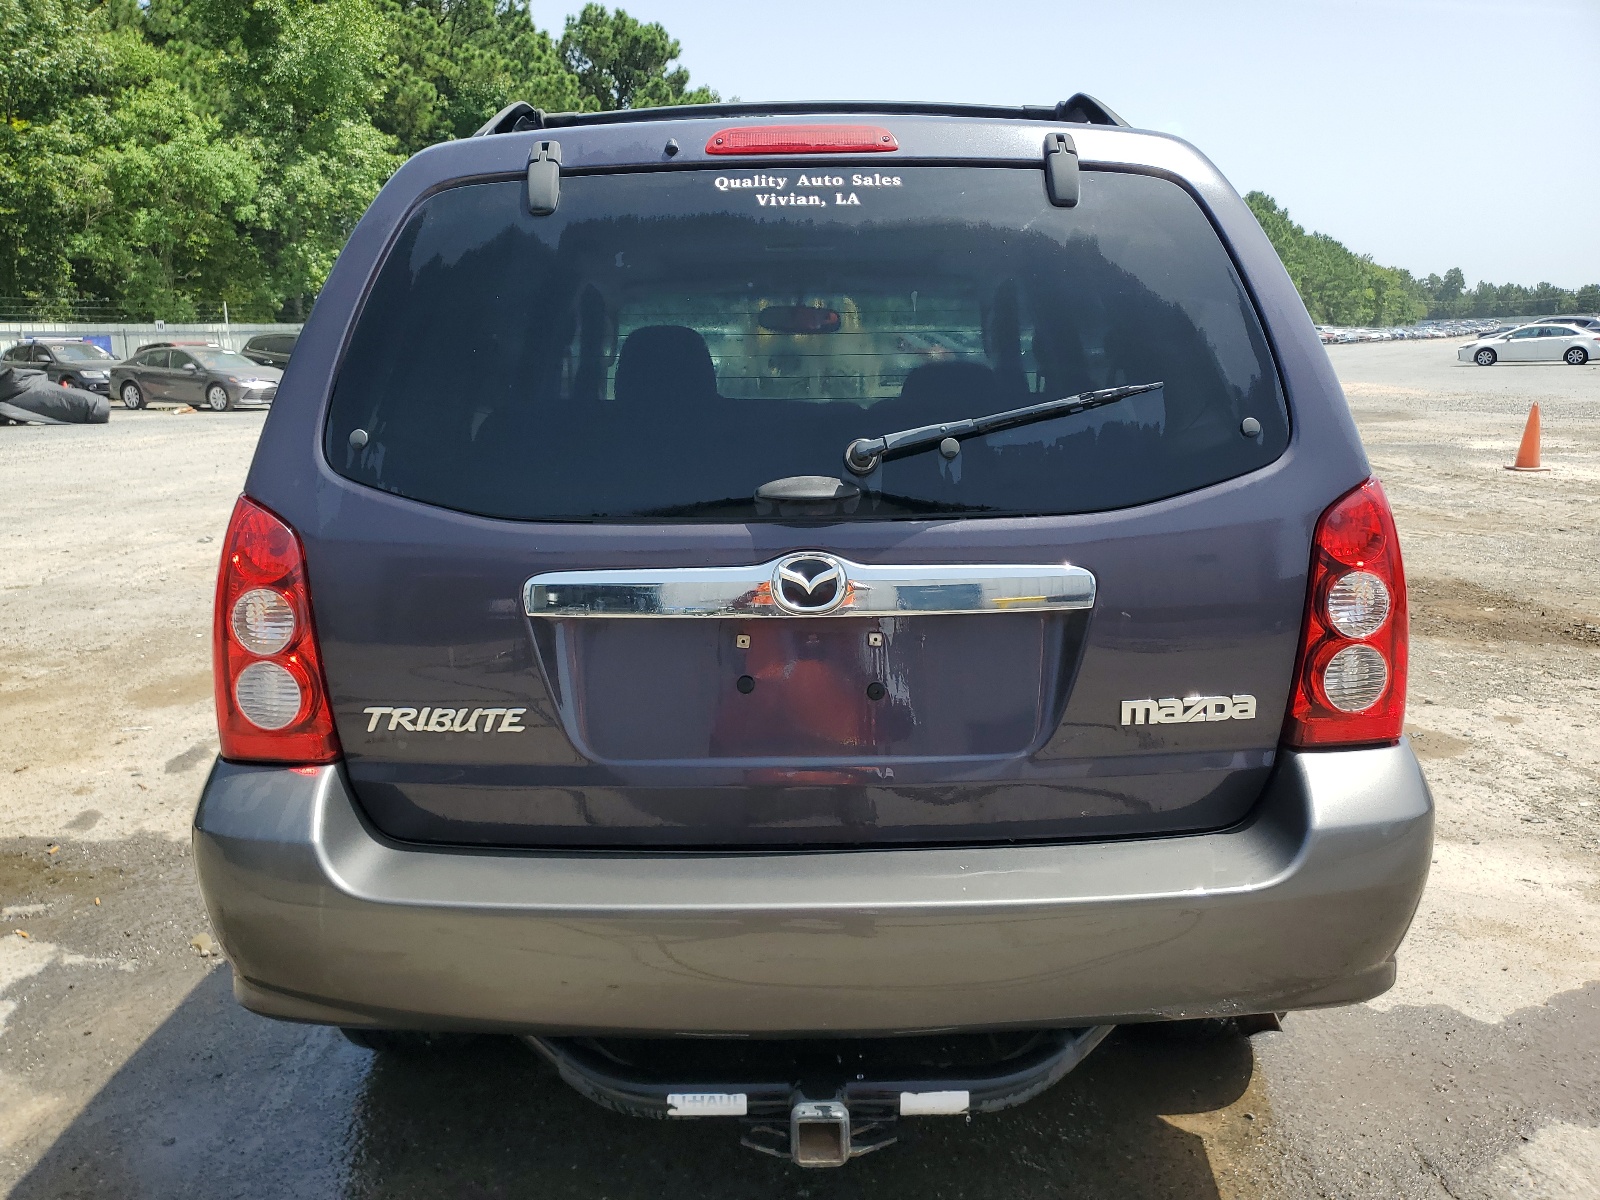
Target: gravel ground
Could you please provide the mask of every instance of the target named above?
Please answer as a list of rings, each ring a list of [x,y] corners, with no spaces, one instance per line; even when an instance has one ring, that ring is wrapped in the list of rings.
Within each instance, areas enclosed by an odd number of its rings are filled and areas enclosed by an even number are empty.
[[[837,1172],[805,1176],[739,1149],[725,1127],[634,1122],[581,1102],[514,1044],[485,1039],[403,1061],[379,1061],[328,1031],[268,1023],[231,1003],[226,965],[211,955],[187,849],[187,821],[215,745],[210,702],[209,607],[218,543],[261,424],[260,415],[114,411],[109,427],[0,428],[0,473],[10,501],[0,535],[0,722],[0,909],[0,1184],[14,1197],[324,1196],[945,1196],[1590,1198],[1600,1184],[1600,571],[1600,366],[1457,366],[1451,342],[1330,347],[1373,461],[1395,505],[1406,552],[1414,619],[1409,729],[1439,801],[1438,856],[1393,992],[1368,1005],[1290,1016],[1284,1032],[1186,1042],[1150,1029],[1118,1034],[1063,1084],[1020,1110],[972,1121],[907,1121],[902,1145]],[[1543,406],[1547,474],[1506,472],[1531,400]]]

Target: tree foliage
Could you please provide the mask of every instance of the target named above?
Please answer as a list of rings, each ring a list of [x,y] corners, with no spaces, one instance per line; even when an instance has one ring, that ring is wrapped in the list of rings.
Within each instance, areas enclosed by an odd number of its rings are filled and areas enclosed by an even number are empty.
[[[610,14],[602,5],[590,3],[575,17],[569,17],[559,46],[562,60],[578,81],[585,98],[601,111],[683,104],[708,103],[718,100],[718,94],[706,87],[690,90],[687,70],[668,68],[680,55],[680,45],[658,24],[643,24],[620,9]]]
[[[239,319],[303,318],[356,220],[404,157],[439,140],[466,136],[513,98],[550,110],[593,110],[714,99],[673,65],[680,49],[663,28],[593,4],[569,20],[559,41],[534,25],[526,0],[0,0],[0,309],[69,316],[85,296],[105,302],[102,311],[132,318],[190,319],[216,315],[224,302]]]
[[[1268,196],[1258,191],[1247,194],[1246,200],[1277,251],[1315,323],[1321,324],[1369,326],[1413,323],[1427,314],[1427,302],[1418,284],[1407,271],[1376,265],[1369,256],[1357,255],[1335,239],[1321,233],[1308,233]]]
[[[1268,195],[1252,191],[1245,198],[1287,269],[1315,323],[1354,326],[1382,326],[1411,323],[1426,318],[1508,317],[1600,312],[1600,284],[1569,291],[1544,282],[1533,288],[1480,282],[1469,291],[1463,270],[1456,268],[1418,280],[1405,270],[1376,265],[1369,256],[1358,256],[1327,234],[1307,233]]]
[[[467,136],[512,99],[520,99],[546,111],[570,111],[597,107],[595,100],[588,103],[577,79],[564,65],[551,35],[535,27],[524,2],[506,3],[495,0],[380,0],[389,31],[388,64],[383,77],[383,93],[373,120],[377,128],[394,137],[402,153],[409,154],[438,141]]]
[[[1428,302],[1428,317],[1433,318],[1546,316],[1573,313],[1600,314],[1600,284],[1592,284],[1576,289],[1563,289],[1544,281],[1531,288],[1513,284],[1498,285],[1481,280],[1473,289],[1467,289],[1463,272],[1458,268],[1452,268],[1442,276],[1431,274],[1419,282]]]

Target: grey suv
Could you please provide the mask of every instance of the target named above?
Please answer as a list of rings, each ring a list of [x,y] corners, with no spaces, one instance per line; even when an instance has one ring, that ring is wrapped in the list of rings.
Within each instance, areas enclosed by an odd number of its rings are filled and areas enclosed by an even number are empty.
[[[0,358],[0,367],[12,366],[45,372],[49,382],[67,387],[74,387],[104,395],[108,393],[110,372],[117,362],[112,355],[94,343],[82,338],[33,338],[9,347]]]
[[[1431,860],[1432,800],[1402,731],[1407,659],[1406,593],[1396,530],[1314,326],[1251,212],[1209,162],[1182,140],[1133,130],[1086,96],[1052,107],[741,105],[551,116],[514,105],[475,137],[424,150],[389,181],[351,236],[298,343],[226,537],[214,639],[221,749],[194,819],[198,874],[242,1004],[269,1017],[340,1025],[362,1045],[394,1049],[414,1033],[463,1030],[521,1035],[587,1097],[652,1117],[728,1117],[750,1145],[812,1166],[834,1165],[891,1141],[900,1118],[985,1112],[1022,1101],[1060,1078],[1117,1024],[1232,1019],[1258,1027],[1286,1010],[1355,1003],[1387,990]],[[451,345],[451,372],[421,371],[394,346]]]

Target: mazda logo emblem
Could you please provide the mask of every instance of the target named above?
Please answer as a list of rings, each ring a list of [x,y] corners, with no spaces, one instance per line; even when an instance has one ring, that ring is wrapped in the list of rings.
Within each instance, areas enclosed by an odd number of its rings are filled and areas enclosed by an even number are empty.
[[[775,604],[782,611],[797,615],[820,615],[833,611],[844,602],[848,589],[848,580],[843,564],[837,559],[824,554],[802,553],[785,557],[778,562],[772,576],[772,592]]]

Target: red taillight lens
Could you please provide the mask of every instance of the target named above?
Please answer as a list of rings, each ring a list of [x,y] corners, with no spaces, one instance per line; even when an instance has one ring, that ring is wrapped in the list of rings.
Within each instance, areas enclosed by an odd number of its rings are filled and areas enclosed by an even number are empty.
[[[776,125],[772,126],[739,126],[721,130],[710,136],[704,152],[714,155],[775,155],[796,154],[885,152],[898,150],[898,142],[886,128],[863,125]]]
[[[1315,531],[1307,608],[1284,740],[1290,746],[1306,748],[1392,743],[1401,737],[1407,674],[1408,624],[1405,583],[1398,539],[1389,505],[1380,483],[1374,478],[1343,496],[1322,514]]]
[[[222,756],[234,762],[328,763],[340,755],[315,635],[303,553],[297,536],[285,522],[246,496],[237,501],[226,535],[218,581],[214,619],[214,684]]]

